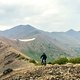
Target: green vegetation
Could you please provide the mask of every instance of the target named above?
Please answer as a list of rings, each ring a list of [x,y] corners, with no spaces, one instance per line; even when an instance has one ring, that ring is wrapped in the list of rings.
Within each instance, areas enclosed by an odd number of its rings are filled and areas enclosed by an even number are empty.
[[[19,60],[26,60],[24,61],[28,60],[28,59],[20,54],[19,54],[15,57]]]
[[[69,58],[69,59],[65,57],[61,57],[63,58],[59,58],[56,60],[54,60],[52,64],[60,64],[61,65],[62,64],[71,63],[75,64],[80,63],[80,57],[73,58]]]
[[[69,59],[69,61],[68,62],[76,64],[76,63],[80,63],[80,57],[78,57],[74,58]]]
[[[76,57],[77,58],[69,58],[69,54],[68,56],[65,52],[59,51],[55,48],[54,49],[50,47],[52,46],[49,44],[48,45],[44,44],[43,45],[47,46],[47,49],[46,50],[48,51],[45,52],[47,56],[47,64],[62,64],[71,63],[75,64],[76,63],[80,63],[80,58]],[[35,61],[39,62],[35,64],[40,65],[41,65],[41,61],[40,57],[42,53],[42,52],[37,51],[33,50],[30,48],[28,48],[28,51],[24,49],[21,51],[28,56],[32,59],[34,59],[30,62],[35,63]],[[53,50],[53,53],[49,52]],[[49,47],[51,49],[48,50]],[[59,54],[54,54],[57,53]],[[64,56],[65,56],[65,57],[64,58]]]
[[[31,63],[37,64],[36,63],[36,61],[32,59],[33,60],[28,61]]]
[[[68,61],[69,60],[65,57],[61,57],[63,58],[60,58],[54,61],[52,64],[66,64]]]
[[[54,64],[52,65],[56,64],[60,64],[58,65],[69,63],[74,63],[72,64],[80,63],[80,57],[73,58],[69,58],[62,56],[59,58],[58,58],[55,60],[48,62],[47,60],[47,64]],[[34,63],[36,65],[41,65],[41,61],[39,60],[37,61],[32,58],[33,59],[28,61],[31,63]],[[20,54],[18,54],[16,58],[18,58],[20,60],[29,60]]]
[[[62,56],[62,55],[68,56],[68,55],[66,55],[66,53],[59,51],[56,49],[55,48],[53,49],[54,48],[46,49],[46,52],[45,52],[47,56],[47,63],[51,62],[60,56]],[[25,49],[22,50],[23,53],[31,58],[31,59],[34,59],[36,61],[40,62],[41,60],[40,57],[41,56],[44,50],[42,51],[41,50],[39,51],[38,49],[37,51],[33,50],[31,48],[28,48],[28,50],[27,49],[25,50]],[[51,52],[53,50],[53,53]],[[58,55],[57,53],[59,53]],[[41,51],[41,52],[40,51]],[[56,53],[56,54],[55,54]]]

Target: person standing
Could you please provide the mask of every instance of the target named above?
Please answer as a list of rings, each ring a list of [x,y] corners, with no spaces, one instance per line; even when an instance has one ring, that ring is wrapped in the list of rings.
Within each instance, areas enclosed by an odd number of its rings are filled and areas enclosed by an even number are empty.
[[[45,53],[43,53],[40,58],[42,59],[41,63],[42,65],[46,65],[46,61],[47,57]]]

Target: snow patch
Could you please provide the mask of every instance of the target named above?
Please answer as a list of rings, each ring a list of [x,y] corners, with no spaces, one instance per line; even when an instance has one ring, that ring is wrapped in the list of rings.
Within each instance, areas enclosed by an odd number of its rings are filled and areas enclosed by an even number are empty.
[[[26,42],[35,40],[35,38],[31,38],[33,39],[19,39],[19,41]]]
[[[37,38],[34,38],[30,39],[12,39],[16,41],[27,42],[35,40]]]

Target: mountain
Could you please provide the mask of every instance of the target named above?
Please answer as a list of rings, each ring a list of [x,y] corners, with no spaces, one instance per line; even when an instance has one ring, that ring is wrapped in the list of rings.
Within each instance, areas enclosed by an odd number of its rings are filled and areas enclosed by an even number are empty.
[[[25,38],[30,36],[34,36],[32,35],[39,33],[41,31],[35,28],[30,25],[19,25],[15,27],[8,30],[6,30],[2,32],[1,33],[0,35],[3,36],[7,37],[8,38],[12,38],[16,39],[21,38]]]
[[[79,35],[80,37],[80,32],[78,31],[76,31],[72,29],[71,29],[65,33],[67,34],[74,37],[75,38],[76,38],[80,40]]]
[[[10,45],[12,46],[16,49],[17,49],[28,56],[35,60],[40,61],[40,57],[43,52],[45,52],[46,53],[48,57],[48,61],[52,61],[52,60],[57,58],[61,56],[72,57],[80,56],[80,43],[79,38],[80,32],[72,30],[72,29],[66,32],[47,32],[37,29],[30,25],[19,25],[15,27],[8,30],[6,30],[2,32],[1,33],[0,35],[5,37],[9,39],[9,40],[8,44],[12,44]]]
[[[80,43],[78,38],[75,38],[80,36],[80,33],[77,31],[75,31],[71,29],[72,30],[70,30],[66,32],[52,32],[51,35],[53,38],[58,40],[62,43],[68,44],[72,44],[73,47],[74,43],[76,45]]]
[[[57,43],[57,41],[56,41],[50,37],[48,32],[45,32],[37,29],[29,25],[20,25],[18,26],[17,26],[13,28],[2,32],[1,36],[7,37],[9,40],[10,38],[9,43],[10,44],[16,49],[16,48],[25,54],[32,58],[36,60],[39,60],[40,62],[40,57],[43,52],[45,52],[48,56],[48,60],[50,61],[54,59],[55,57],[59,57],[60,55],[64,55],[68,56],[68,54],[64,53],[66,52],[54,43]],[[31,38],[35,38],[35,40],[28,42],[23,42],[19,40],[21,39],[33,39]],[[17,40],[14,40],[15,39]]]
[[[80,65],[74,64],[76,65],[72,64],[58,65],[57,64],[53,65],[48,65],[44,67],[45,66],[36,66],[32,63],[29,62],[35,60],[39,62],[40,64],[40,57],[43,52],[45,52],[48,58],[47,57],[47,62],[53,62],[53,60],[60,57],[65,56],[69,58],[70,57],[75,57],[80,56],[80,40],[79,35],[80,37],[80,32],[78,31],[72,30],[72,29],[68,31],[64,32],[47,32],[37,29],[30,25],[20,25],[18,26],[17,26],[8,30],[2,31],[0,31],[0,65],[0,80],[46,80],[63,79],[67,80],[66,79],[70,80],[73,79],[75,80],[80,78],[78,72],[79,74],[79,69]],[[9,68],[13,70],[13,71],[5,75],[5,74],[2,72],[7,71],[5,70]]]
[[[78,32],[73,29],[71,29],[65,32],[69,33],[73,33]]]
[[[53,37],[54,39],[58,40],[61,43],[61,45],[67,49],[67,51],[70,51],[70,54],[75,55],[75,56],[80,55],[80,38],[79,37],[80,36],[80,32],[77,31],[75,31],[71,29],[71,30],[65,32],[52,32],[50,35]],[[69,52],[68,52],[69,53]]]

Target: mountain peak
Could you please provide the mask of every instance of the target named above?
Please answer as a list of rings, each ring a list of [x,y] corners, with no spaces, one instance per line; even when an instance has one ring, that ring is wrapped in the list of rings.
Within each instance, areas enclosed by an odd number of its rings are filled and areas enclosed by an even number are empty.
[[[15,32],[19,32],[24,31],[22,32],[32,30],[36,30],[36,28],[28,24],[29,25],[18,25],[8,30],[4,30],[8,32],[9,30],[11,33],[17,31]]]
[[[0,35],[5,36],[9,38],[23,38],[25,36],[26,37],[30,35],[30,36],[36,34],[39,30],[36,28],[28,24],[29,25],[18,25],[10,29],[4,31],[4,32]]]
[[[77,32],[73,29],[71,29],[66,32],[68,32],[72,33],[73,32]]]
[[[14,27],[16,28],[34,28],[34,27],[28,24],[29,25],[20,25]]]

